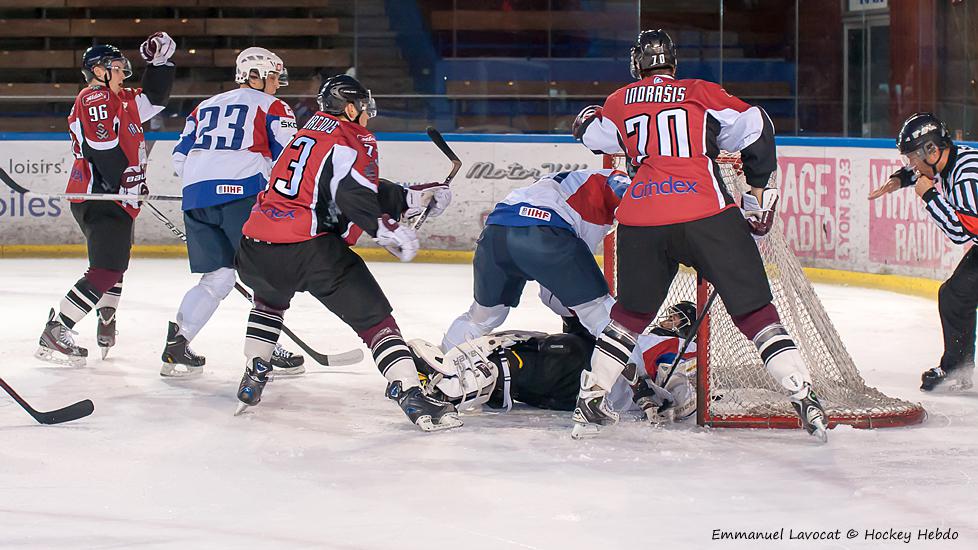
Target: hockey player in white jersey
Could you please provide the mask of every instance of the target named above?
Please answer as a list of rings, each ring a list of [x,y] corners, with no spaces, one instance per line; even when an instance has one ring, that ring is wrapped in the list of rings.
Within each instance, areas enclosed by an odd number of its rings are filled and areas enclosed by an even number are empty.
[[[477,244],[473,261],[474,277],[474,300],[468,311],[455,320],[444,335],[441,350],[446,351],[469,340],[486,335],[502,324],[511,308],[517,306],[526,281],[535,280],[575,314],[592,335],[598,334],[608,322],[611,299],[606,279],[594,260],[593,253],[610,229],[618,203],[631,182],[625,173],[609,169],[569,171],[545,175],[532,185],[512,191],[491,212]],[[554,300],[543,299],[550,306]]]
[[[189,344],[215,312],[220,302],[233,290],[236,280],[234,257],[241,239],[241,230],[255,203],[255,196],[266,188],[272,164],[297,131],[295,117],[289,105],[274,96],[279,88],[288,85],[287,72],[281,59],[266,48],[252,47],[242,51],[236,59],[236,78],[239,88],[219,94],[203,101],[188,116],[185,128],[172,155],[175,170],[183,183],[183,207],[191,272],[201,274],[200,281],[186,293],[179,307],[176,322],[169,322],[165,347],[162,356],[161,376],[189,376],[201,373],[206,359],[190,350]],[[280,374],[301,374],[304,370],[302,357],[277,346],[272,359],[273,368]]]

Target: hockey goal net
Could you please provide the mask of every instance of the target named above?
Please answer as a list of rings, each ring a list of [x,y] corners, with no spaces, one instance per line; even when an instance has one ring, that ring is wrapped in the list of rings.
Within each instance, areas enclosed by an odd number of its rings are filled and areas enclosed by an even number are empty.
[[[820,397],[830,419],[830,425],[847,424],[859,428],[902,426],[920,423],[926,414],[920,405],[887,396],[865,383],[795,256],[785,242],[779,217],[772,230],[759,244],[776,306],[783,323],[794,339],[811,373],[815,390]],[[721,300],[718,296],[697,333],[697,420],[699,424],[720,427],[797,428],[800,423],[779,383],[768,374],[755,347],[734,325]],[[674,281],[662,308],[682,300],[693,301],[701,312],[712,288],[707,281],[699,281],[694,271],[682,268]],[[735,198],[747,188],[739,155],[723,154],[718,159],[724,181]],[[613,293],[616,280],[615,255],[615,231],[605,238],[604,269]],[[605,156],[605,167],[625,170],[624,156]]]

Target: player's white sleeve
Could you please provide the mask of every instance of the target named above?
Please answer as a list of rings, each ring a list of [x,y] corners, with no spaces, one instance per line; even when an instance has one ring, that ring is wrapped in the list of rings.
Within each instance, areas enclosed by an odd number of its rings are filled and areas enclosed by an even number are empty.
[[[622,141],[616,126],[611,120],[599,114],[593,117],[584,129],[581,139],[583,145],[596,154],[612,154],[623,153]]]
[[[196,116],[197,110],[196,109],[187,117],[184,129],[177,144],[172,153],[172,161],[174,170],[178,177],[183,178],[183,171],[187,156],[196,140]]]

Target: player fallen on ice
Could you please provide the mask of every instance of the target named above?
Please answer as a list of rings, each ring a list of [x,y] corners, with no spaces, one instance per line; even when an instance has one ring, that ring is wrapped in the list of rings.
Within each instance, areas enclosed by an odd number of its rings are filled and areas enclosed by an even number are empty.
[[[486,226],[478,240],[473,260],[474,284],[474,300],[467,311],[453,321],[443,337],[442,350],[446,351],[471,339],[486,335],[503,323],[512,307],[517,307],[526,282],[533,279],[541,285],[541,297],[546,304],[564,317],[566,322],[581,323],[590,334],[598,335],[608,322],[611,303],[607,281],[594,259],[593,253],[610,229],[614,219],[614,211],[630,181],[625,173],[610,169],[569,171],[545,175],[529,186],[512,190],[493,210],[486,219]]]
[[[87,85],[77,96],[68,119],[74,159],[66,190],[71,193],[129,194],[134,195],[147,194],[145,175],[147,156],[142,125],[166,108],[176,69],[169,60],[175,51],[175,41],[165,33],[155,33],[141,44],[140,53],[146,63],[141,88],[124,88],[123,83],[132,73],[131,64],[118,48],[105,44],[88,48],[83,54],[82,69]],[[71,202],[70,209],[86,240],[89,264],[87,271],[68,291],[58,306],[50,311],[35,356],[46,361],[73,366],[85,365],[88,351],[74,342],[74,326],[93,309],[97,310],[97,341],[103,359],[116,342],[116,313],[121,296],[123,275],[129,265],[134,221],[141,208],[137,200],[123,202],[88,200]]]
[[[913,186],[916,193],[935,222],[950,240],[956,244],[970,246],[950,277],[939,287],[938,304],[944,339],[944,352],[937,367],[926,370],[922,375],[921,391],[931,391],[936,389],[965,390],[972,388],[975,365],[976,309],[978,305],[978,248],[973,246],[978,238],[978,150],[952,142],[945,123],[930,113],[916,113],[905,121],[897,137],[897,147],[906,165],[894,173],[884,185],[870,193],[869,199],[874,200],[901,188]]]
[[[419,248],[414,230],[385,214],[380,204],[391,191],[405,202],[396,212],[412,207],[416,213],[431,200],[436,201],[430,215],[439,216],[450,203],[451,195],[444,185],[426,184],[414,190],[393,185],[380,185],[376,137],[366,128],[369,119],[378,113],[370,92],[349,75],[338,75],[325,80],[317,97],[320,110],[302,127],[273,166],[268,189],[258,195],[257,203],[244,227],[236,262],[240,279],[254,290],[255,304],[249,315],[245,343],[246,369],[237,394],[242,409],[259,403],[271,369],[270,359],[282,328],[284,314],[296,292],[308,292],[355,330],[371,350],[376,365],[388,382],[385,395],[396,402],[412,422],[425,431],[455,428],[462,424],[453,405],[430,397],[422,391],[411,354],[392,315],[391,305],[362,259],[349,247],[363,231],[404,263],[413,259]]]
[[[461,409],[473,409],[481,405],[489,409],[509,411],[517,401],[536,408],[573,412],[576,405],[581,376],[589,367],[596,338],[585,332],[552,334],[524,331],[504,331],[471,339],[445,352],[425,340],[410,340],[409,345],[426,392],[439,399],[451,402]],[[654,424],[682,421],[692,416],[696,409],[695,380],[695,343],[690,344],[670,377],[673,362],[685,339],[693,336],[690,330],[696,315],[695,305],[690,302],[681,302],[669,307],[652,330],[639,336],[637,345],[625,370],[627,375],[619,378],[608,396],[616,411],[636,413]]]
[[[809,371],[772,302],[772,295],[760,254],[752,235],[765,235],[774,223],[778,191],[767,184],[777,167],[773,125],[764,110],[733,97],[714,82],[676,78],[677,55],[672,39],[662,30],[642,31],[631,51],[631,72],[636,81],[611,94],[602,107],[588,107],[578,116],[575,137],[594,153],[625,154],[638,169],[615,214],[618,221],[616,255],[618,274],[616,304],[612,307],[610,324],[600,333],[590,371],[582,379],[573,435],[579,437],[596,434],[602,425],[614,424],[619,417],[608,406],[606,396],[624,367],[639,334],[648,326],[664,300],[680,263],[690,266],[714,286],[739,330],[755,345],[769,374],[782,385],[807,432],[825,441],[828,420],[814,390]],[[721,149],[740,153],[750,190],[742,196],[743,216],[725,186],[716,159]]]
[[[169,322],[160,375],[165,376],[191,376],[202,373],[206,358],[193,352],[189,345],[235,286],[234,256],[241,241],[241,228],[250,215],[257,194],[267,187],[271,166],[296,133],[296,120],[289,105],[275,96],[280,87],[288,86],[287,71],[281,58],[265,48],[252,47],[241,51],[236,60],[236,81],[240,87],[203,100],[189,115],[182,135],[172,154],[174,169],[183,182],[183,207],[187,247],[191,272],[202,274],[199,282],[186,293],[180,304],[175,322]],[[300,374],[305,371],[303,356],[291,352],[276,344],[270,362],[277,374]]]

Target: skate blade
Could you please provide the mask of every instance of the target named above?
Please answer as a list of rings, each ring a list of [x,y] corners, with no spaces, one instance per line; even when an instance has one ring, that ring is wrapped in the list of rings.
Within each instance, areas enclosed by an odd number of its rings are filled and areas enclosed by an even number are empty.
[[[827,443],[828,437],[828,429],[823,419],[820,418],[813,421],[812,423],[814,430],[810,435],[815,438],[821,443],[823,444]]]
[[[160,372],[161,377],[178,378],[192,378],[200,376],[203,372],[203,367],[197,367],[167,363],[163,363]]]
[[[43,347],[39,347],[34,354],[36,358],[46,362],[72,367],[82,367],[86,365],[86,357],[79,357],[69,356],[54,350],[48,349]]]
[[[284,376],[296,376],[304,374],[306,370],[304,366],[300,365],[300,366],[290,368],[286,367],[279,367],[275,366],[272,370],[273,375]]]
[[[108,346],[104,347],[100,346],[100,355],[101,359],[105,360],[108,354],[108,353],[112,346]]]
[[[450,413],[442,416],[438,423],[434,423],[429,415],[420,416],[415,423],[422,431],[427,432],[443,431],[460,427],[463,425],[462,420],[455,413]]]
[[[245,411],[251,406],[243,402],[239,402],[233,415],[234,416],[238,416],[245,412]]]
[[[571,434],[572,439],[576,440],[580,440],[588,438],[592,438],[598,435],[600,431],[600,427],[598,425],[591,423],[578,423],[576,421]]]

